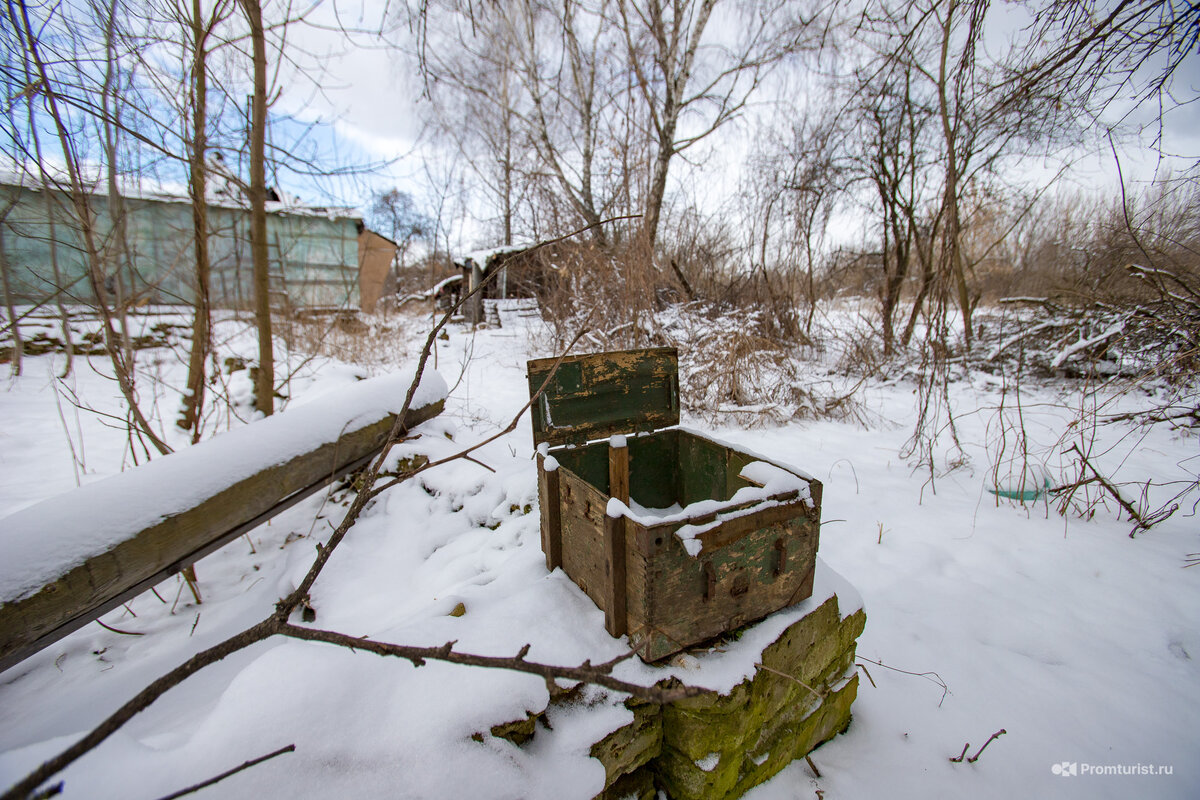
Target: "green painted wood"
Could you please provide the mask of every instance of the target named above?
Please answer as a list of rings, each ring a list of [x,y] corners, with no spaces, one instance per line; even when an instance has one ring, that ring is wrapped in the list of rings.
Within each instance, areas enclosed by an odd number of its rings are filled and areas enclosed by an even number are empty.
[[[708,498],[724,498],[730,495],[726,470],[727,454],[725,448],[705,438],[688,434],[680,436],[678,458],[680,477],[679,498],[682,506]]]
[[[562,565],[561,497],[559,483],[559,473],[557,469],[549,471],[545,471],[545,457],[539,453],[537,457],[539,476],[539,500],[541,520],[542,546],[546,559],[548,570],[553,570]]]
[[[599,441],[583,446],[559,446],[549,451],[560,463],[557,478],[565,488],[560,501],[563,568],[606,614],[606,628],[615,636],[628,631],[632,645],[646,662],[657,660],[807,598],[811,592],[820,523],[821,483],[810,479],[811,507],[792,492],[776,497],[779,504],[730,519],[699,536],[704,546],[698,557],[689,556],[674,532],[680,525],[712,522],[713,515],[648,527],[624,518],[623,532],[603,515],[610,489],[608,442]],[[687,431],[671,429],[629,439],[630,461],[629,494],[640,505],[659,508],[706,499],[726,500],[749,483],[738,475],[744,466],[758,458]],[[614,574],[622,541],[625,548],[622,577]]]
[[[0,606],[0,670],[10,667],[163,580],[336,479],[365,464],[381,449],[394,423],[394,413],[377,419],[364,419],[335,442],[324,443],[312,451],[266,469],[142,531],[130,531],[130,537],[109,550],[72,569],[31,596]],[[444,403],[440,401],[408,412],[403,423],[408,429],[441,413]]]
[[[532,397],[550,377],[545,392],[531,408],[534,442],[554,444],[580,443],[613,435],[655,430],[679,423],[678,372],[678,355],[675,348],[652,348],[641,350],[611,352],[570,356],[560,361],[550,358],[529,361],[527,376]]]
[[[679,480],[682,464],[679,450],[680,430],[665,430],[649,436],[638,436],[628,440],[631,465],[630,494],[635,501],[648,508],[666,508],[679,501],[681,497]]]
[[[604,512],[610,495],[656,509],[708,500],[726,501],[750,483],[739,476],[744,466],[758,458],[678,428],[678,355],[673,348],[660,348],[529,361],[528,378],[531,396],[547,386],[533,408],[534,442],[551,444],[560,468],[551,474],[539,469],[540,495],[549,497],[549,474],[562,488],[557,508],[561,533],[561,557],[552,557],[605,613],[606,627],[614,637],[628,632],[633,646],[645,661],[657,660],[810,596],[820,524],[821,485],[810,479],[811,505],[792,492],[772,498],[773,506],[754,509],[724,521],[699,535],[704,547],[698,557],[689,556],[674,530],[685,524],[701,525],[715,522],[714,514],[648,527],[625,517],[610,519]],[[628,479],[623,464],[614,464],[606,436],[638,432],[627,440]],[[543,530],[544,547],[550,547],[555,535]]]

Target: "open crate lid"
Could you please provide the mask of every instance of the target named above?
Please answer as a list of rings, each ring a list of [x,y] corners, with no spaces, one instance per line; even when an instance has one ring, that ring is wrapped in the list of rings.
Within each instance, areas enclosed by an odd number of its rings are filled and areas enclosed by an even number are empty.
[[[646,349],[567,356],[562,360],[544,392],[531,407],[534,442],[555,445],[583,442],[617,434],[627,434],[677,425],[679,421],[678,354],[675,348]],[[551,374],[557,358],[530,360],[526,366],[531,398]]]

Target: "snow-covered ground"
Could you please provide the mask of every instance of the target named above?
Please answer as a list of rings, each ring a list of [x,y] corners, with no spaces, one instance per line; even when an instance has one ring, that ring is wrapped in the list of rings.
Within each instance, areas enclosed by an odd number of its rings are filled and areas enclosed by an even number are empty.
[[[861,595],[869,618],[858,648],[865,667],[850,729],[812,755],[820,778],[801,760],[749,795],[754,798],[1200,797],[1200,569],[1183,568],[1200,544],[1190,506],[1150,531],[1129,539],[1130,524],[1102,511],[1089,521],[1061,517],[1043,502],[1026,507],[996,502],[988,455],[997,451],[1000,384],[982,373],[951,386],[967,463],[930,484],[899,455],[914,422],[915,386],[902,380],[870,384],[862,393],[872,427],[817,421],[741,430],[684,422],[820,478],[825,484],[820,552],[832,583],[840,573]],[[199,793],[209,797],[590,798],[602,786],[603,768],[586,755],[588,744],[629,718],[613,698],[558,711],[524,748],[486,735],[490,727],[544,707],[548,690],[539,678],[431,663],[423,667],[306,642],[270,640],[236,654],[190,678],[61,775],[67,797],[159,797],[293,742],[296,749]],[[539,546],[536,480],[528,420],[475,455],[481,463],[458,461],[387,491],[366,511],[316,584],[312,600],[320,627],[406,644],[437,645],[454,639],[461,651],[512,656],[528,641],[530,659],[565,664],[609,659],[623,650],[603,629],[603,615],[561,572],[547,573]],[[199,607],[174,579],[103,619],[126,636],[92,624],[0,676],[0,785],[7,786],[89,729],[155,677],[269,613],[274,601],[295,586],[342,512],[343,493],[312,497],[196,566],[204,601]],[[24,374],[0,390],[0,515],[75,487],[120,470],[132,460],[124,434],[107,418],[73,407],[52,378],[62,356],[27,357]],[[549,354],[536,336],[509,329],[473,333],[457,327],[438,345],[437,368],[452,388],[446,411],[393,456],[446,455],[503,427],[527,398],[524,360]],[[1195,476],[1200,443],[1191,433],[1109,427],[1096,462],[1125,480]],[[369,364],[294,356],[293,402],[352,389],[358,377],[410,366],[419,346],[413,334],[381,333]],[[1064,386],[1023,387],[1027,431],[1049,447],[1069,417],[1058,402]],[[92,408],[120,415],[119,396],[103,358],[80,359],[67,383]],[[186,366],[174,351],[141,350],[139,363],[160,381],[157,418],[173,416]],[[680,660],[675,669],[729,682],[742,669],[728,653]],[[227,351],[253,356],[253,338],[235,322],[224,322]],[[1000,728],[1006,731],[975,763],[950,763],[969,741],[971,755]],[[243,371],[228,376],[229,396],[244,407],[250,382]],[[618,676],[637,681],[652,674],[635,662],[620,666]],[[0,572],[6,567],[0,518]]]

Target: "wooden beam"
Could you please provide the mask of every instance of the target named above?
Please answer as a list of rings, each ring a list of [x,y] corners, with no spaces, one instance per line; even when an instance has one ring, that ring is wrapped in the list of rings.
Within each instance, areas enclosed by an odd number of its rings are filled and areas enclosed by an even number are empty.
[[[605,556],[608,581],[608,601],[605,606],[606,612],[606,628],[611,635],[620,636],[627,633],[627,611],[626,520],[624,516],[615,517],[605,514]],[[629,450],[624,436],[619,435],[611,437],[609,447],[609,496],[628,506],[630,501],[630,479]]]
[[[547,565],[547,569],[551,571],[562,565],[561,496],[560,492],[559,471],[557,467],[547,471],[545,467],[545,457],[540,452],[537,457],[539,473],[541,474],[539,503],[541,510],[542,545]]]
[[[609,496],[628,506],[630,501],[630,478],[629,451],[623,436],[615,436],[610,440],[609,451]]]
[[[188,566],[341,477],[367,465],[380,452],[395,421],[395,414],[385,414],[344,433],[338,439],[265,469],[198,502],[190,508],[163,519],[145,529],[132,531],[127,539],[71,569],[30,596],[0,606],[0,671],[12,666]],[[441,413],[445,401],[409,410],[404,419],[405,429],[413,427]]]
[[[607,580],[607,601],[604,605],[606,630],[615,638],[624,635],[628,632],[627,609],[627,579],[625,535],[626,529],[626,520],[625,516],[613,517],[605,514],[604,545],[605,569]]]

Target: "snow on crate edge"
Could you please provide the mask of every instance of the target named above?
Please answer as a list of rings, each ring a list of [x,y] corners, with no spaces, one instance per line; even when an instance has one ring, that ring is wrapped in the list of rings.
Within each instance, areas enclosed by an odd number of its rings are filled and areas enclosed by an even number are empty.
[[[728,500],[705,499],[694,502],[683,508],[675,507],[667,513],[660,513],[657,509],[633,508],[617,498],[610,498],[606,507],[606,515],[613,518],[624,516],[646,527],[681,522],[687,523],[675,529],[674,534],[683,544],[689,556],[697,557],[704,547],[699,536],[729,520],[757,513],[763,510],[785,504],[773,498],[792,491],[808,506],[812,508],[812,498],[809,483],[811,479],[767,461],[754,461],[744,466],[738,476],[758,485],[739,488]],[[706,522],[694,524],[690,520],[714,516]],[[613,447],[625,447],[624,436],[618,444]],[[545,466],[548,472],[558,467],[555,461],[553,466]],[[749,507],[743,507],[749,503],[755,503]]]
[[[358,420],[376,421],[399,411],[414,375],[407,371],[366,380],[349,389],[219,435],[191,447],[33,505],[0,520],[0,551],[4,556],[0,572],[0,604],[22,600],[75,567],[163,519],[179,513],[257,473],[335,440]],[[426,370],[411,405],[414,410],[443,400],[447,394],[446,382],[437,372]]]

